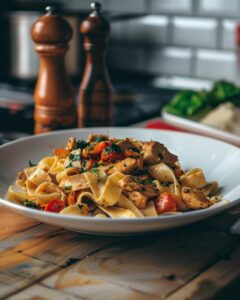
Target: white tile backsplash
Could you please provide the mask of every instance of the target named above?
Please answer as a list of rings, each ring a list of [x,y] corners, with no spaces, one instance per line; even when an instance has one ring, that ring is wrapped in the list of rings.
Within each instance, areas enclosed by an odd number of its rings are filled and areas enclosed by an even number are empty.
[[[163,74],[174,75],[174,74],[178,75],[189,76],[190,74],[191,66],[190,68],[191,63],[192,53],[190,49],[184,49],[172,47],[167,47],[160,50],[152,50],[150,49],[145,52],[144,60],[144,64],[146,72],[153,74]]]
[[[237,64],[237,59],[235,53],[225,51],[203,50],[198,50],[196,56],[197,61],[196,64],[196,77],[212,79],[222,79],[233,80],[236,78]]]
[[[143,13],[146,11],[145,0],[110,0],[108,4],[108,10],[109,10],[113,12],[118,12],[135,14],[139,13]]]
[[[184,46],[203,47],[215,48],[217,44],[217,28],[218,24],[216,20],[212,19],[189,18],[183,17],[175,17],[172,22],[173,24],[173,44],[178,45]]]
[[[191,76],[196,79],[198,78],[210,80],[221,78],[232,80],[237,79],[236,68],[237,61],[235,55],[235,30],[238,19],[240,24],[240,0],[122,0],[106,0],[107,9],[114,13],[119,12],[134,14],[134,18],[118,21],[112,25],[112,38],[115,49],[111,61],[116,68],[127,70],[136,71],[169,76]],[[112,62],[114,57],[117,62]],[[136,15],[141,13],[141,17]],[[145,11],[146,15],[142,16]]]
[[[199,14],[202,15],[224,16],[230,16],[235,17],[239,16],[240,10],[240,1],[238,0],[200,0],[199,5]]]
[[[144,50],[138,47],[123,47],[125,46],[117,47],[113,46],[109,48],[107,53],[108,65],[111,68],[122,70],[137,71],[142,71],[144,68],[143,60],[144,58]]]
[[[190,14],[192,11],[192,1],[190,0],[147,0],[148,4],[150,7],[150,12],[152,13],[156,13],[156,12],[160,13],[164,13],[183,14]]]
[[[143,44],[154,44],[159,45],[166,44],[168,40],[168,29],[169,21],[167,17],[163,16],[149,15],[149,16],[138,18],[127,22],[124,27],[125,31],[124,37],[127,41],[135,43],[137,42]]]
[[[222,37],[222,41],[221,45],[223,49],[228,49],[232,50],[236,48],[236,42],[235,44],[236,37],[236,33],[235,33],[237,21],[233,20],[223,20],[222,25],[221,23]]]

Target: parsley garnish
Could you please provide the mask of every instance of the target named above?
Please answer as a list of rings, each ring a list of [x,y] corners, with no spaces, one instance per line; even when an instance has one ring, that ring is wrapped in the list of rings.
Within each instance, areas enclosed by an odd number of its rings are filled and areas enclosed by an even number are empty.
[[[76,149],[80,149],[78,148],[82,149],[86,148],[89,144],[89,143],[82,139],[83,140],[77,140],[76,145]]]
[[[99,169],[93,168],[90,170],[88,171],[92,173],[97,177],[99,176]]]
[[[140,150],[138,148],[134,147],[130,147],[129,150],[131,150],[131,151],[140,153]]]
[[[25,200],[24,202],[24,206],[35,209],[38,209],[39,208],[34,202],[29,200]]]
[[[65,185],[64,190],[68,191],[72,189],[72,186],[70,185],[67,186],[66,187]]]
[[[111,145],[103,150],[105,152],[108,154],[111,152],[115,152],[120,153],[123,151],[121,149],[117,144],[113,143]]]
[[[80,161],[81,159],[81,155],[79,154],[72,154],[72,152],[69,156],[69,159],[73,161]]]
[[[100,166],[101,165],[96,162],[94,162],[92,168],[96,168]]]
[[[137,183],[138,181],[139,183],[144,185],[147,184],[152,184],[152,181],[154,181],[150,178],[146,179],[137,179]]]
[[[33,167],[37,165],[38,164],[33,163],[30,159],[28,162],[30,167]]]
[[[165,187],[169,187],[171,183],[169,182],[160,182],[161,185]]]
[[[66,169],[67,168],[73,167],[73,166],[72,162],[70,162],[66,165]]]
[[[100,136],[96,138],[95,141],[97,143],[104,141],[108,140],[107,139],[107,138],[103,136]]]

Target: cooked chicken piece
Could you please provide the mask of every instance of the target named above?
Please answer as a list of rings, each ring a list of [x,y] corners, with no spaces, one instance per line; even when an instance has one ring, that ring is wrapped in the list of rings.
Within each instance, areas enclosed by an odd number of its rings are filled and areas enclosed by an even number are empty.
[[[131,148],[136,148],[136,146],[128,139],[124,139],[126,140],[121,140],[117,142],[117,144],[121,149],[123,153],[124,151],[125,150]]]
[[[76,138],[72,137],[71,136],[68,140],[67,144],[66,149],[67,150],[71,151],[76,148]]]
[[[151,184],[138,182],[136,178],[132,176],[125,176],[124,178],[119,181],[119,185],[123,190],[123,194],[127,196],[128,198],[134,202],[137,207],[141,208],[145,208],[147,200],[153,198],[158,197],[159,193],[157,188]]]
[[[87,140],[88,143],[94,142],[96,139],[102,137],[106,140],[110,139],[109,138],[109,137],[108,135],[100,134],[89,134]]]
[[[143,194],[148,198],[150,199],[158,196],[159,194],[159,192],[157,188],[153,185],[149,183],[142,182],[141,179],[137,178],[133,176],[125,176],[124,178],[119,181],[119,185],[123,190],[123,192],[127,191],[130,192],[135,191],[139,191]]]
[[[141,193],[137,191],[132,191],[134,192],[128,192],[124,193],[138,208],[143,209],[147,206],[146,205],[148,198],[144,195]]]
[[[114,167],[108,171],[108,174],[111,174],[117,171],[119,171],[125,174],[130,174],[135,170],[139,170],[143,169],[143,159],[142,157],[136,158],[131,158],[129,157],[125,159],[114,164]]]
[[[200,209],[209,207],[211,203],[210,202],[206,197],[202,191],[197,189],[187,187],[183,187],[182,190],[182,199],[189,209]]]
[[[155,164],[159,162],[163,162],[167,164],[172,164],[178,161],[178,157],[170,152],[168,150],[163,144],[161,144],[158,142],[150,141],[152,142],[143,142],[142,145],[142,149],[143,153],[144,161],[146,164]]]

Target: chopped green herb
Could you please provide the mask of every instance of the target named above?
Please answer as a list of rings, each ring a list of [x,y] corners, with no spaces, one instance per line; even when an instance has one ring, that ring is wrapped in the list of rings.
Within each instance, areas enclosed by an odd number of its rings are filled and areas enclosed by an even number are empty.
[[[150,178],[146,179],[137,179],[137,183],[138,182],[144,185],[147,184],[152,184],[153,180]]]
[[[24,206],[35,209],[38,209],[39,208],[34,202],[29,200],[25,200],[24,202]]]
[[[79,154],[72,154],[72,152],[69,156],[69,159],[73,161],[80,161],[81,159],[81,155]]]
[[[83,140],[77,140],[76,145],[76,149],[80,149],[78,148],[82,149],[86,148],[89,144],[89,143],[82,139]]]
[[[80,171],[80,174],[85,172],[86,170],[84,168],[80,168],[79,173]]]
[[[66,187],[65,185],[64,190],[68,191],[72,189],[72,186],[70,185],[67,186]]]
[[[130,147],[129,149],[134,152],[136,152],[140,153],[140,150],[138,148],[134,147]]]
[[[79,209],[81,209],[85,206],[83,204],[78,204]]]
[[[90,170],[88,171],[90,172],[96,176],[97,178],[99,175],[99,169],[93,168]]]
[[[33,163],[30,159],[28,162],[29,162],[29,166],[32,167],[36,166],[38,164]]]
[[[67,168],[73,167],[73,166],[72,162],[70,162],[66,165],[66,169]]]
[[[99,164],[96,162],[95,161],[92,167],[92,168],[96,168],[99,167]]]
[[[137,155],[130,155],[129,158],[136,158],[140,156]]]
[[[117,144],[113,143],[108,147],[103,150],[103,151],[108,154],[111,152],[115,152],[120,153],[123,151],[121,149]]]
[[[103,136],[100,136],[96,138],[95,141],[97,143],[104,141],[108,140],[107,139],[107,138]]]
[[[165,187],[168,187],[172,184],[169,182],[160,182],[161,185]]]

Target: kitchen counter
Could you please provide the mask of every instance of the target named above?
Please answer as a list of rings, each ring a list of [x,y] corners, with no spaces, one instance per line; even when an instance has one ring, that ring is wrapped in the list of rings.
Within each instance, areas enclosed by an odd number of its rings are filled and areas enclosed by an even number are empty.
[[[182,300],[187,299],[239,299],[240,252],[239,226],[232,227],[233,223],[240,217],[240,207],[204,221],[177,229],[150,235],[117,238],[86,235],[39,223],[1,207],[0,216],[3,226],[0,231],[0,298],[12,300],[39,299],[112,299],[116,300],[129,299],[149,300],[154,299]]]

